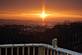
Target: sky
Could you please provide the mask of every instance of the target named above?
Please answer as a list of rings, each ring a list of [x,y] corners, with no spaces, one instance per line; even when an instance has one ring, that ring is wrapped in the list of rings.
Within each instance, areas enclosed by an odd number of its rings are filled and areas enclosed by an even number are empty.
[[[0,0],[0,19],[7,19],[5,18],[10,19],[19,19],[20,21],[20,17],[22,17],[21,20],[24,19],[25,19],[29,20],[29,16],[30,18],[30,20],[35,20],[39,20],[40,17],[33,17],[36,15],[32,16],[26,15],[24,14],[31,14],[34,13],[32,14],[40,13],[42,9],[43,4],[45,6],[45,10],[47,13],[54,14],[46,19],[49,20],[56,20],[56,21],[61,19],[65,20],[67,17],[68,21],[69,19],[76,20],[81,20],[82,18],[82,0]]]

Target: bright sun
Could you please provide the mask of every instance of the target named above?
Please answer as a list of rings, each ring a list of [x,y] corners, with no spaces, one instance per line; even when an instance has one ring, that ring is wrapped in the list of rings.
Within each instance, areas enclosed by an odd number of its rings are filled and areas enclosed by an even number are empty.
[[[46,13],[45,10],[43,10],[40,15],[40,16],[43,21],[47,18],[46,17],[50,15],[51,14]]]
[[[44,19],[47,17],[45,16],[49,16],[44,12],[46,11],[42,11],[42,13],[40,15],[41,18]]]
[[[43,21],[45,20],[45,18],[50,14],[46,13],[46,11],[45,6],[43,1],[42,10],[40,16]]]

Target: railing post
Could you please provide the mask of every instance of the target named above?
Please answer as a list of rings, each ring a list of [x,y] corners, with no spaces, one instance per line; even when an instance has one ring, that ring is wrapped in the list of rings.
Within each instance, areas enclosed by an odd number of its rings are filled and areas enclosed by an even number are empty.
[[[22,47],[22,55],[24,55],[24,47]]]
[[[33,47],[33,55],[35,55],[35,47]]]
[[[11,49],[11,55],[13,55],[13,46]]]
[[[41,47],[39,47],[38,52],[39,50],[38,55],[45,55],[45,48]]]
[[[7,46],[5,49],[5,55],[7,55]]]
[[[57,55],[59,55],[59,52],[57,50]]]
[[[50,49],[50,55],[52,55],[52,49]]]
[[[19,55],[19,47],[17,47],[17,55]]]
[[[47,49],[47,55],[49,55],[49,49]]]
[[[0,55],[1,55],[1,47],[0,49]]]
[[[60,52],[60,55],[63,55],[63,52]]]
[[[55,50],[54,51],[53,55],[56,55]]]
[[[57,50],[54,50],[54,54],[57,55]]]
[[[52,40],[52,44],[54,48],[55,48],[59,47],[57,45],[57,38],[56,38]]]
[[[30,47],[28,47],[28,55],[30,55]]]

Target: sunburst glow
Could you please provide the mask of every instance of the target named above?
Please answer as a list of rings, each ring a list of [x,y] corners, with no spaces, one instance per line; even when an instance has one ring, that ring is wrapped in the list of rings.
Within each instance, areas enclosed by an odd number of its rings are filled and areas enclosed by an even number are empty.
[[[45,11],[41,11],[43,12],[40,14],[40,16],[42,19],[43,21],[48,15]]]
[[[47,18],[47,16],[51,15],[50,14],[46,12],[45,5],[43,3],[42,8],[42,10],[40,16],[43,21]]]

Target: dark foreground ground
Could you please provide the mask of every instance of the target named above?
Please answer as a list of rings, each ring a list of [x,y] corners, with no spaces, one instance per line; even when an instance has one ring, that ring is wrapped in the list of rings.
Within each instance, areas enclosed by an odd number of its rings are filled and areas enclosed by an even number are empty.
[[[0,44],[14,44],[19,43],[17,44],[24,43],[44,43],[51,44],[52,43],[52,39],[55,38],[59,39],[58,40],[58,46],[64,48],[79,52],[82,52],[82,23],[80,22],[76,22],[72,23],[55,25],[53,28],[49,28],[38,26],[32,26],[18,25],[13,24],[15,25],[0,25]]]

